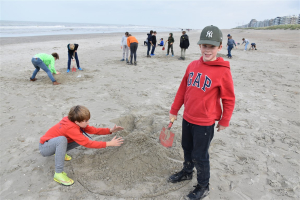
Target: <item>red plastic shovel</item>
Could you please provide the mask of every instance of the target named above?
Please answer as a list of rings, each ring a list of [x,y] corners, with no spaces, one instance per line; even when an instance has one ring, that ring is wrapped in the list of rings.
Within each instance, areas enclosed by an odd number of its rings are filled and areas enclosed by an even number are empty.
[[[73,63],[72,72],[76,72],[75,63],[75,61],[73,61]]]
[[[160,142],[163,146],[168,147],[166,148],[172,147],[173,142],[175,134],[170,131],[171,128],[175,119],[176,118],[172,118],[167,128],[163,127],[161,131],[160,136],[159,135]]]

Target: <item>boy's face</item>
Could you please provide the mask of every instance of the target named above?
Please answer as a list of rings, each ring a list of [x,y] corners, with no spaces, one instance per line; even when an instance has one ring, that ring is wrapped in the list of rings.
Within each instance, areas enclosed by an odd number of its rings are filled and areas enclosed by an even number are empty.
[[[222,49],[222,45],[221,44],[218,48],[218,46],[214,46],[209,44],[202,44],[198,45],[200,46],[201,53],[203,57],[203,61],[205,62],[209,61],[213,61],[216,60],[216,56],[218,52]]]
[[[75,125],[76,124],[82,128],[86,128],[87,125],[89,125],[89,120],[85,120],[81,122],[79,122],[75,121]]]

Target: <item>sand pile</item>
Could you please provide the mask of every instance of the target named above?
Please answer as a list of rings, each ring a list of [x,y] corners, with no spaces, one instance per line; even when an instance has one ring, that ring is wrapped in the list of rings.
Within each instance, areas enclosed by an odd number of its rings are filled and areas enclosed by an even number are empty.
[[[72,164],[74,174],[82,186],[91,192],[107,196],[126,197],[141,197],[141,192],[144,197],[153,197],[164,194],[178,189],[189,183],[188,182],[180,183],[175,185],[166,181],[173,172],[182,169],[182,161],[172,159],[179,156],[177,152],[176,147],[168,149],[164,147],[159,143],[158,138],[161,127],[151,116],[145,117],[137,117],[133,115],[129,115],[115,120],[116,123],[125,127],[126,131],[121,132],[120,136],[124,137],[125,141],[121,147],[95,151],[95,155],[84,155],[79,158],[76,158]]]

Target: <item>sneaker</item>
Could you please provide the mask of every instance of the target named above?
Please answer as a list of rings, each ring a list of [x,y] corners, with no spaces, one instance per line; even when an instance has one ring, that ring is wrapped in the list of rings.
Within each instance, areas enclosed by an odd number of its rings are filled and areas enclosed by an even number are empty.
[[[128,62],[127,64],[129,65],[133,65],[133,63]]]
[[[121,59],[120,61],[125,61],[125,59]]]
[[[183,58],[181,57],[179,58],[177,59],[179,60],[183,60]]]
[[[67,73],[71,72],[70,71],[70,69],[67,69]]]
[[[135,67],[137,64],[136,60],[134,63]]]
[[[180,172],[174,174],[169,177],[168,182],[175,183],[180,182],[186,180],[191,180],[193,176],[193,172],[189,173],[185,171],[184,170],[183,168]]]
[[[56,173],[55,171],[54,180],[55,181],[63,185],[68,186],[72,185],[74,184],[74,180],[70,179],[67,175],[67,174],[63,172],[61,173]]]
[[[36,78],[32,79],[31,77],[30,80],[31,81],[36,81],[38,79]]]
[[[147,57],[152,57],[149,55],[147,55]]]
[[[65,161],[69,161],[73,158],[67,154],[65,154]]]
[[[151,54],[151,56],[155,56],[155,54]]]
[[[59,85],[60,83],[59,84],[56,80],[55,82],[54,80],[53,85]]]
[[[185,198],[185,200],[200,200],[207,196],[209,193],[209,185],[208,185],[205,187],[201,187],[201,186],[197,184],[195,187],[194,185],[195,189],[188,194]]]
[[[167,57],[169,54],[166,54]]]
[[[82,71],[83,69],[79,67],[78,70]]]
[[[174,57],[174,55],[171,56]]]

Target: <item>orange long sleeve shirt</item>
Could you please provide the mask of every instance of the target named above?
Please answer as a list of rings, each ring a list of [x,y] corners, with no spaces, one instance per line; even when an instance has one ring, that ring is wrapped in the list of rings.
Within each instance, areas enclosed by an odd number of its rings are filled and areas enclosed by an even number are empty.
[[[55,125],[46,132],[40,139],[40,143],[42,144],[46,143],[44,142],[53,138],[61,136],[65,136],[67,139],[69,144],[70,143],[75,141],[75,142],[87,148],[106,148],[106,142],[100,141],[93,141],[83,135],[81,129],[80,131],[80,127],[73,122],[68,119],[68,117],[64,117],[59,123]],[[103,135],[111,134],[109,128],[96,128],[88,125],[87,127],[83,129],[86,132],[90,134]]]
[[[130,44],[136,42],[134,43],[138,43],[138,40],[133,36],[129,36],[127,39],[127,46],[130,47]]]

